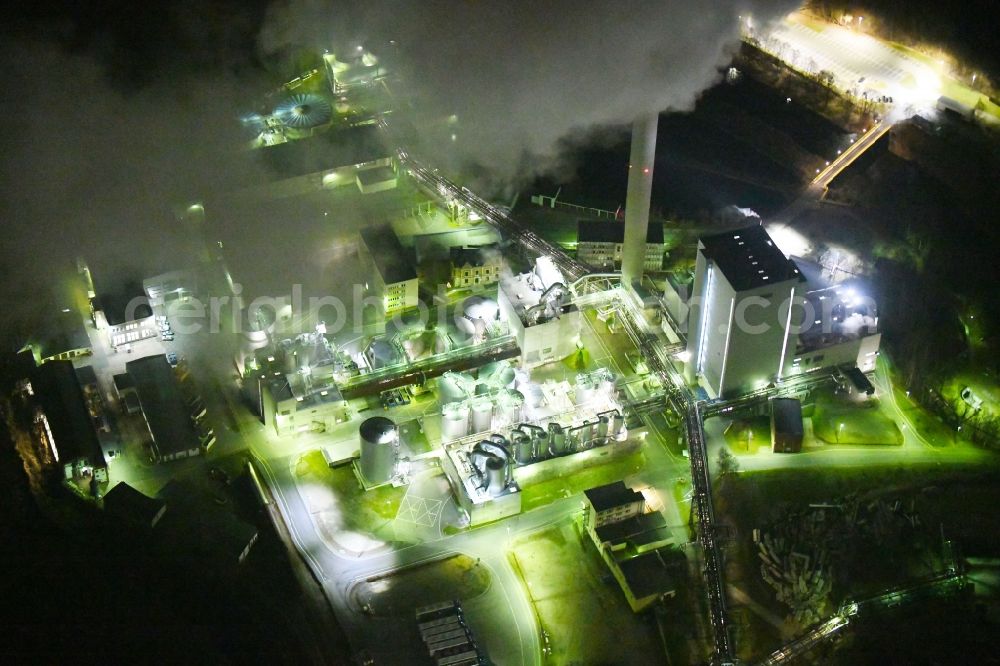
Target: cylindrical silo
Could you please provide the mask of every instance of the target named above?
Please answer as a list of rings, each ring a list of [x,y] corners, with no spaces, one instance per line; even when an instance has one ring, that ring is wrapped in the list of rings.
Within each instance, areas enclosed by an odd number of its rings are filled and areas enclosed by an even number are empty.
[[[449,372],[442,375],[438,380],[438,386],[439,400],[442,405],[466,400],[469,396],[467,387],[469,380],[467,376],[460,373]]]
[[[600,415],[595,436],[599,444],[603,444],[607,442],[610,424],[610,419],[605,415]]]
[[[567,451],[567,438],[566,434],[560,425],[556,423],[550,423],[548,426],[549,451],[554,455],[561,455]]]
[[[487,431],[491,429],[492,425],[493,405],[491,400],[487,399],[478,399],[472,402],[471,409],[471,432],[475,433]]]
[[[360,469],[366,480],[373,485],[388,482],[394,474],[398,445],[398,435],[396,427],[392,420],[380,416],[365,419],[359,428],[360,444]]]
[[[501,458],[497,456],[492,456],[486,460],[485,467],[485,485],[488,492],[491,496],[496,496],[502,493],[506,486],[506,471],[507,463]]]
[[[593,400],[596,395],[596,388],[593,377],[589,375],[581,375],[576,376],[575,389],[576,404],[581,405],[588,404]]]
[[[534,447],[530,434],[517,430],[511,433],[511,437],[514,450],[515,459],[517,463],[522,465],[530,463],[534,457],[533,452]]]
[[[612,416],[610,429],[609,433],[611,437],[618,437],[622,432],[624,428],[624,418],[622,414],[616,411]]]
[[[469,411],[467,406],[462,403],[449,403],[442,409],[442,437],[445,441],[449,441],[462,438],[468,434],[469,424]]]

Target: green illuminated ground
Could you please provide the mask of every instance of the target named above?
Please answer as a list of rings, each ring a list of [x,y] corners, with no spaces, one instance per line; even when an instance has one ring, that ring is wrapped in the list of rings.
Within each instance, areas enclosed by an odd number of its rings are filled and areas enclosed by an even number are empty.
[[[817,438],[831,444],[890,445],[903,445],[903,436],[897,424],[883,413],[874,402],[862,405],[851,404],[828,396],[819,396],[812,418],[813,430]]]
[[[359,608],[369,607],[371,613],[378,616],[412,614],[416,607],[443,601],[457,599],[465,601],[483,594],[491,585],[490,571],[475,558],[459,554],[399,570],[387,575],[370,578],[358,584],[351,592],[352,599]]]
[[[521,579],[542,629],[549,637],[551,652],[545,659],[546,664],[662,664],[666,661],[653,623],[635,616],[631,611],[619,586],[610,576],[607,568],[589,539],[575,523],[564,522],[515,541],[510,556],[511,562]]]
[[[365,492],[361,489],[350,465],[343,465],[335,469],[328,468],[321,451],[312,451],[302,456],[295,466],[295,473],[299,480],[298,489],[313,516],[318,528],[326,541],[351,550],[362,550],[377,546],[394,538],[392,526],[406,489],[384,486]]]
[[[527,483],[523,483],[522,500],[522,510],[527,511],[543,506],[555,500],[581,493],[585,490],[623,479],[642,470],[646,462],[644,453],[640,450],[609,460],[601,453],[610,454],[609,446],[604,451],[597,449],[587,458],[581,459],[580,455],[565,459],[568,463],[561,474],[547,480]]]

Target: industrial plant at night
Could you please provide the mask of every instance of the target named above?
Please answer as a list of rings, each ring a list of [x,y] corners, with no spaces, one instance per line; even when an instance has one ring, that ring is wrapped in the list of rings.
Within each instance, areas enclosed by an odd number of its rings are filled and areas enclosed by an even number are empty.
[[[6,620],[14,636],[0,652],[4,664],[58,661],[469,665],[993,663],[996,657],[1000,404],[996,267],[1000,116],[995,34],[972,8],[765,2],[740,10],[726,3],[456,3],[224,2],[210,8],[176,3],[139,8],[22,7],[5,40],[12,101],[6,150],[4,316],[0,395]]]

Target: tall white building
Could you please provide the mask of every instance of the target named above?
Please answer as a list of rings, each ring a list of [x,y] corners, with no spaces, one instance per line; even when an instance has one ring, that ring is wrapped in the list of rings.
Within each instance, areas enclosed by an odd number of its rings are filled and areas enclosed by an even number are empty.
[[[731,397],[766,385],[785,374],[796,348],[797,337],[792,331],[793,303],[803,297],[804,279],[797,267],[774,244],[762,226],[756,225],[703,238],[699,242],[688,324],[688,378],[699,382],[711,397]]]

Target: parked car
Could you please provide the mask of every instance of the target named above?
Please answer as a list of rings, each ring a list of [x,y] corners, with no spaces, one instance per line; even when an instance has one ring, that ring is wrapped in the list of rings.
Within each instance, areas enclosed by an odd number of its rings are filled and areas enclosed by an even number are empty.
[[[168,362],[172,367],[176,367],[178,364],[178,356],[176,352],[169,352],[165,355]]]
[[[166,333],[161,335],[161,339],[164,341],[173,341],[175,336],[171,333]]]

